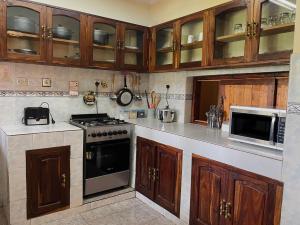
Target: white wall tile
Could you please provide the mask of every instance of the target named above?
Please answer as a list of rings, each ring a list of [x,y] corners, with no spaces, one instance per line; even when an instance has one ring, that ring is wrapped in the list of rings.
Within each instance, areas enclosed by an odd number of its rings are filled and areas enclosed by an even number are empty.
[[[55,132],[51,133],[47,133],[33,134],[32,137],[32,149],[39,149],[55,147],[63,146],[64,144],[64,132]]]

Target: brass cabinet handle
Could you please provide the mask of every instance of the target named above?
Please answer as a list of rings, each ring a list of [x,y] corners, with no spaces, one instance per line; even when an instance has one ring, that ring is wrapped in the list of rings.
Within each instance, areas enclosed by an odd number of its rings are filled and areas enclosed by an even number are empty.
[[[252,25],[252,36],[255,37],[257,36],[257,28],[258,24],[255,22],[253,22]]]
[[[159,169],[155,169],[155,175],[154,173],[155,177],[155,181],[156,179],[158,182],[159,178]]]
[[[42,27],[42,38],[45,39],[46,38],[46,34],[47,30],[46,25],[42,25],[41,29]]]
[[[231,218],[231,208],[232,204],[230,203],[226,203],[225,210],[225,219],[230,218]]]
[[[221,200],[220,202],[220,206],[219,211],[220,216],[225,215],[226,211],[225,210],[226,201],[225,200]]]
[[[151,180],[152,176],[152,168],[149,167],[148,170],[148,179]]]
[[[53,38],[53,35],[52,28],[48,28],[47,30],[48,30],[47,38],[49,39]]]
[[[62,187],[64,187],[65,189],[66,185],[66,174],[64,174],[66,173],[62,174],[61,178],[62,180],[62,184],[61,182]]]
[[[250,23],[247,23],[247,36],[250,37],[251,35],[251,28],[252,28]]]

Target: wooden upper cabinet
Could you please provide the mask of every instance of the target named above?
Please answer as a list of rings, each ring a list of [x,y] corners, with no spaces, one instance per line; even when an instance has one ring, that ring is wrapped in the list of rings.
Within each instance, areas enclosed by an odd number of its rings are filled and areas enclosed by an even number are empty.
[[[179,35],[175,36],[179,39],[176,43],[178,46],[175,48],[178,49],[178,59],[175,61],[180,65],[175,65],[180,68],[199,67],[203,64],[207,66],[207,61],[205,51],[208,46],[205,45],[207,38],[206,36],[208,27],[207,21],[208,23],[207,16],[205,19],[205,13],[201,12],[185,18],[181,19],[175,24],[180,27],[176,29],[179,30]]]
[[[46,24],[46,7],[42,5],[26,2],[15,0],[10,0],[6,3],[6,7],[3,8],[3,30],[6,36],[3,38],[2,42],[4,45],[4,57],[13,60],[22,60],[38,62],[46,62],[46,38],[45,34]]]
[[[120,58],[118,55],[118,51],[121,47],[120,32],[120,25],[116,22],[112,20],[102,18],[93,16],[89,16],[88,21],[87,37],[88,43],[89,65],[95,67],[105,69],[115,69],[120,62]]]
[[[176,52],[178,45],[176,37],[176,27],[174,23],[167,23],[169,24],[165,24],[152,28],[151,31],[152,34],[151,47],[150,46],[151,52],[150,56],[151,64],[151,70],[159,71],[162,70],[169,70],[174,69],[176,64],[175,59],[176,61],[177,55],[176,57],[177,52]]]
[[[70,203],[70,146],[64,146],[64,147],[27,151],[26,154],[26,167],[27,197],[27,217],[28,219],[67,208]]]
[[[47,29],[48,51],[48,60],[50,63],[68,65],[81,65],[81,62],[85,60],[82,55],[84,49],[85,41],[86,16],[80,14],[80,13],[52,8],[47,8]]]
[[[127,24],[123,23],[121,26],[120,35],[120,39],[121,43],[119,51],[120,57],[120,68],[123,70],[132,70],[143,71],[147,70],[148,62],[148,29],[144,27],[140,26]]]
[[[257,59],[258,61],[273,60],[289,60],[291,54],[293,49],[296,9],[296,0],[287,0],[285,4],[285,2],[281,3],[281,1],[259,0],[255,0],[254,4],[253,23],[253,32],[254,30],[253,39],[253,47],[256,51]]]
[[[222,65],[240,63],[251,61],[251,41],[249,33],[249,26],[251,19],[252,10],[252,6],[251,1],[247,0],[242,0],[240,1],[236,1],[214,9],[214,17],[210,18],[214,21],[211,23],[215,25],[213,31],[214,43],[212,51],[213,57],[213,65]]]
[[[155,201],[160,205],[172,213],[179,217],[180,207],[181,182],[182,158],[182,151],[169,146],[159,145],[157,147],[157,153],[155,175]]]

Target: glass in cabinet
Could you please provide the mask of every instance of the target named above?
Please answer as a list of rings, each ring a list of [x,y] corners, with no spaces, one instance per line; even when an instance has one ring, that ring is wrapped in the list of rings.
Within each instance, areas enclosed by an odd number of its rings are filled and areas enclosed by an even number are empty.
[[[237,1],[228,5],[215,9],[215,31],[214,58],[214,62],[218,64],[222,64],[226,61],[234,63],[244,62],[247,57],[248,52],[246,48],[250,45],[249,30],[249,25],[248,21],[251,14],[251,8],[250,1]]]
[[[170,69],[174,67],[175,59],[174,61],[175,56],[176,44],[174,38],[174,29],[173,24],[172,24],[165,27],[159,28],[156,29],[155,34],[156,35],[155,40],[155,65],[156,69]]]
[[[117,60],[117,48],[119,48],[121,44],[119,40],[117,40],[117,24],[114,22],[100,18],[94,17],[89,17],[89,30],[90,34],[89,43],[91,44],[90,48],[92,49],[90,55],[91,53],[91,60],[90,65],[103,68],[114,68]]]
[[[145,49],[146,33],[145,28],[140,28],[136,26],[125,25],[124,34],[124,39],[121,44],[123,65],[121,66],[125,69],[143,69],[146,63],[145,57],[146,55]]]
[[[197,18],[192,20],[190,19],[186,21],[182,21],[180,27],[180,67],[199,66],[201,66],[202,58],[203,40],[204,36],[203,21],[203,17],[201,16]]]
[[[76,65],[80,64],[81,54],[80,50],[81,38],[81,18],[80,13],[56,9],[48,8],[48,17],[47,38],[49,41],[48,52],[49,60],[54,63],[70,64],[74,64]]]
[[[259,36],[259,50],[258,48],[259,59],[265,59],[272,58],[276,59],[283,58],[289,58],[293,48],[294,32],[295,25],[296,7],[296,0],[287,0],[283,1],[279,0],[262,0],[258,8],[258,12],[260,12],[258,20],[254,25],[259,27],[259,31],[254,34],[258,38]]]
[[[6,34],[6,49],[5,55],[10,59],[18,59],[36,61],[44,61],[46,56],[45,52],[45,41],[46,19],[45,17],[46,7],[43,6],[20,1],[8,1],[6,7],[3,8],[6,21],[4,25],[4,29]]]

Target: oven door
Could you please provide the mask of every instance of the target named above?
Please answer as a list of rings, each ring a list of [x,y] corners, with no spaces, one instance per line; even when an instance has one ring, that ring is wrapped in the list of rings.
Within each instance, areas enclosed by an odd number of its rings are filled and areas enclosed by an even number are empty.
[[[274,140],[276,123],[278,123],[278,116],[275,114],[265,114],[257,112],[257,113],[251,111],[249,112],[245,112],[231,111],[230,130],[230,139],[261,146],[274,148],[276,144]]]
[[[129,183],[129,172],[130,150],[130,139],[124,139],[120,140],[116,140],[103,142],[94,143],[90,143],[86,145],[85,153],[84,174],[85,181],[84,196],[104,191],[123,186],[127,186]]]

